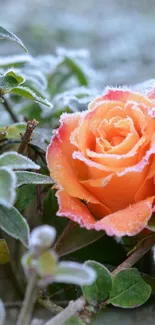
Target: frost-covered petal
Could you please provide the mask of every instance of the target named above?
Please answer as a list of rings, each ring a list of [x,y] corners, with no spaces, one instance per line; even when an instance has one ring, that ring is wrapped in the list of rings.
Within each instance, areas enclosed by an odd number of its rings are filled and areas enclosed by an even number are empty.
[[[72,158],[72,153],[75,148],[70,142],[70,135],[73,130],[77,127],[79,120],[79,114],[64,114],[61,120],[61,126],[56,131],[48,148],[47,153],[47,161],[51,176],[59,186],[63,188],[67,193],[71,195],[87,201],[97,202],[97,200],[79,183],[74,164],[74,160]],[[83,174],[85,170],[81,164],[81,166],[79,161],[79,169],[81,168]]]
[[[93,229],[93,226],[96,221],[94,217],[88,209],[87,206],[78,199],[70,196],[64,191],[63,190],[59,190],[56,195],[58,199],[59,206],[59,210],[57,214],[59,216],[65,216],[69,218],[71,220],[78,223],[81,227],[84,227],[89,230],[89,229]]]
[[[127,89],[115,88],[109,88],[107,87],[103,96],[102,99],[107,100],[111,100],[120,101],[124,103],[125,103],[128,101],[134,101],[139,103],[140,105],[141,103],[144,104],[151,106],[149,107],[153,106],[151,100],[146,96],[142,95],[142,94],[137,92],[133,92]]]
[[[149,220],[151,218],[153,205],[154,197],[151,197],[146,200],[136,203],[122,210],[116,212],[107,216],[95,224],[95,229],[99,231],[100,230],[105,230],[108,235],[111,236],[115,235],[116,236],[121,237],[126,235],[130,236],[134,236],[135,235],[141,231],[146,227]]]

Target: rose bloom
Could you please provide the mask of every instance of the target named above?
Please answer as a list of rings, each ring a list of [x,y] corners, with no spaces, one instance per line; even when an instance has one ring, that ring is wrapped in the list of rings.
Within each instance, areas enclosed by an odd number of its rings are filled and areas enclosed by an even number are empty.
[[[148,222],[154,210],[154,205],[155,185],[154,181],[155,171],[155,120],[153,119],[155,108],[154,100],[155,96],[155,87],[143,94],[117,88],[112,89],[107,88],[104,95],[90,103],[87,110],[82,112],[69,114],[65,113],[61,115],[60,126],[55,132],[47,151],[47,161],[51,176],[57,184],[57,195],[59,206],[58,216],[65,216],[86,229],[104,230],[109,235],[123,236],[126,235],[131,236],[135,235],[147,227]]]

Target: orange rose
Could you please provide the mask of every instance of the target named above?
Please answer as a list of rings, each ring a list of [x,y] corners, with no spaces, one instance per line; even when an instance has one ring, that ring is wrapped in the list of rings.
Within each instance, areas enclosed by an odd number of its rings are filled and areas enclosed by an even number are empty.
[[[90,104],[87,111],[70,114],[64,113],[61,118],[61,125],[55,132],[47,151],[47,161],[51,176],[58,185],[57,195],[59,206],[58,216],[65,216],[84,227],[88,229],[105,230],[108,235],[122,236],[127,235],[132,236],[138,233],[147,226],[148,221],[151,217],[154,207],[155,184],[154,180],[155,172],[155,121],[153,117],[155,109],[153,102],[155,97],[155,91],[154,89],[145,95],[121,89],[107,89],[103,97],[97,99]]]

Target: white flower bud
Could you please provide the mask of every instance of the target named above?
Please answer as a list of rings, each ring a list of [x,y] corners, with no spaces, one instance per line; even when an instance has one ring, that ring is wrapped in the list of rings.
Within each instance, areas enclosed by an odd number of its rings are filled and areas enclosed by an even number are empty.
[[[53,244],[55,240],[56,236],[56,232],[55,228],[52,227],[47,225],[43,225],[36,228],[31,232],[30,237],[30,250],[36,253],[38,253],[45,250],[50,248]]]

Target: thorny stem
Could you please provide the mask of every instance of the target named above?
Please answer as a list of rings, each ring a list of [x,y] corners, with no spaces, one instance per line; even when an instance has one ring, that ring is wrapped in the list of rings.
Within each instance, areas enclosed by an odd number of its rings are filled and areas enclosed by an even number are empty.
[[[21,143],[18,150],[19,153],[23,153],[27,147],[30,141],[31,141],[31,137],[34,130],[38,124],[39,122],[34,119],[32,121],[28,121],[27,124],[26,130],[24,134],[21,137],[22,142]]]
[[[7,112],[8,112],[11,117],[13,121],[13,122],[18,123],[16,122],[20,122],[18,118],[15,113],[14,113],[8,100],[2,95],[0,95],[1,99],[2,97],[3,103],[1,104],[3,104]]]
[[[17,325],[29,325],[31,320],[33,308],[37,298],[37,278],[35,273],[32,273],[29,278],[27,287],[25,297],[21,311],[19,315],[18,322],[17,320]]]

